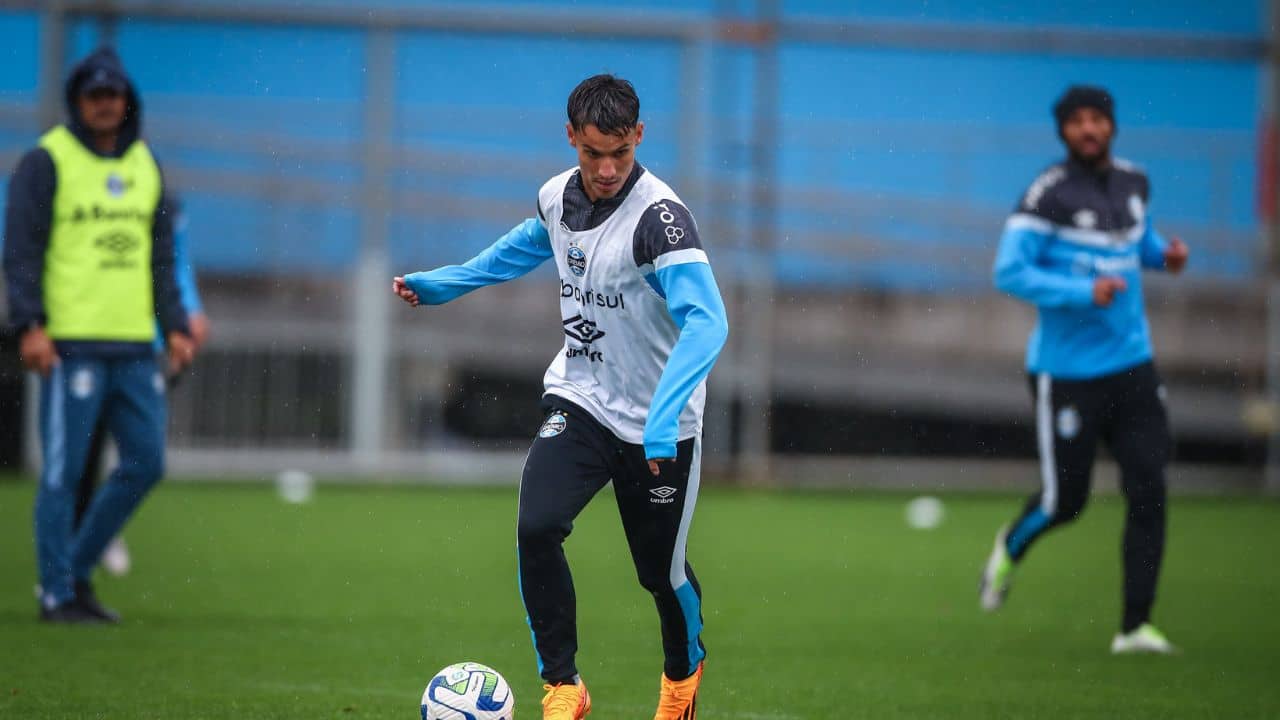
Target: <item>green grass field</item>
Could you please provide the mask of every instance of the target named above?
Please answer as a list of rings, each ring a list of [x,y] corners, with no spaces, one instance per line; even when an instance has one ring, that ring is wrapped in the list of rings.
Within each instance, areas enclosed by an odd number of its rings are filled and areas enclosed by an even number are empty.
[[[950,496],[945,525],[932,532],[909,531],[902,519],[905,496],[882,494],[796,494],[711,490],[701,498],[689,553],[704,585],[709,662],[700,705],[702,719],[787,720],[834,718],[1280,718],[1280,622],[1273,608],[1280,593],[1280,504],[1257,500],[1177,500],[1172,510],[1169,553],[1156,619],[1186,653],[1178,657],[1111,658],[1106,651],[1118,614],[1120,500],[1099,497],[1078,525],[1052,536],[1032,553],[1005,612],[987,617],[976,610],[975,580],[994,530],[1016,507],[1013,497]],[[496,666],[513,683],[522,719],[540,717],[540,688],[515,583],[514,490],[323,486],[308,506],[285,506],[268,486],[163,485],[127,532],[136,565],[129,578],[99,580],[100,595],[126,615],[126,623],[112,628],[48,627],[36,624],[30,527],[31,483],[3,482],[0,496],[0,718],[299,718],[416,718],[421,688],[438,667],[470,658]],[[568,545],[579,593],[582,670],[596,700],[592,719],[651,718],[661,664],[652,600],[636,585],[612,500],[602,495],[585,513]]]

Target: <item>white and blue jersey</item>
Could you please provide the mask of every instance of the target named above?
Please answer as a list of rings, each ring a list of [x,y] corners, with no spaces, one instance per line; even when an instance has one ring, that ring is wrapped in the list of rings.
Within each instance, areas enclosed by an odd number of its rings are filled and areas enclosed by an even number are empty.
[[[726,311],[691,214],[667,185],[637,164],[617,196],[593,202],[584,193],[577,169],[561,173],[543,185],[538,198],[538,219],[527,219],[469,262],[405,276],[405,282],[425,304],[442,304],[472,290],[519,277],[550,258],[556,262],[564,344],[544,375],[545,392],[578,404],[625,443],[643,444],[647,458],[676,458],[676,442],[695,437],[701,432],[706,379],[727,337]]]
[[[1027,345],[1026,370],[1060,379],[1083,380],[1111,374],[1149,361],[1154,355],[1144,306],[1141,274],[1143,269],[1164,269],[1166,242],[1154,228],[1147,210],[1150,189],[1146,175],[1132,165],[1117,159],[1101,171],[1070,160],[1052,166],[1033,182],[1006,223],[994,266],[995,287],[1038,308],[1038,322]],[[1127,284],[1108,307],[1093,304],[1093,282],[1100,276],[1122,277]]]

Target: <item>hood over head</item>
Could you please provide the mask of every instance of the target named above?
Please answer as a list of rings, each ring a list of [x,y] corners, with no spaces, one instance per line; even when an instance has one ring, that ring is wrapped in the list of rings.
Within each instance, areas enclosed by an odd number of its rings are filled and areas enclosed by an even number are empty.
[[[126,112],[112,156],[119,156],[140,137],[142,105],[136,89],[114,48],[104,46],[88,55],[72,68],[65,85],[65,99],[68,117],[68,127],[87,148],[94,149],[89,132],[80,117],[76,100],[80,94],[89,90],[105,87],[114,88],[124,93],[126,100]]]

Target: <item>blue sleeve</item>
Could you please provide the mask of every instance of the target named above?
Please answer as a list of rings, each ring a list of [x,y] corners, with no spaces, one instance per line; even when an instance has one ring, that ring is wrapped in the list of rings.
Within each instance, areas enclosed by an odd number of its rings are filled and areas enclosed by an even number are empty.
[[[547,229],[537,220],[530,218],[517,225],[491,246],[464,264],[447,266],[430,271],[413,273],[404,277],[406,285],[417,294],[422,303],[432,305],[447,303],[475,289],[511,280],[527,274],[553,255]]]
[[[1166,265],[1164,254],[1168,247],[1168,243],[1155,228],[1151,220],[1147,217],[1145,231],[1140,242],[1140,250],[1142,266],[1147,269],[1160,270],[1165,269]]]
[[[680,334],[663,371],[650,406],[643,437],[647,459],[675,458],[680,415],[697,386],[708,376],[728,336],[728,326],[725,308],[711,268],[706,262],[688,262],[667,266],[656,271],[657,282],[666,298],[668,311],[680,330]]]
[[[1037,264],[1044,248],[1052,239],[1052,226],[1045,220],[1015,214],[1007,223],[1001,239],[993,271],[995,286],[1002,291],[1039,307],[1054,308],[1083,308],[1092,306],[1093,279],[1089,277],[1069,275],[1048,270]]]
[[[175,223],[173,236],[176,271],[176,277],[182,304],[188,315],[204,313],[199,294],[193,265],[191,261],[188,244],[187,219],[186,213],[179,209]]]

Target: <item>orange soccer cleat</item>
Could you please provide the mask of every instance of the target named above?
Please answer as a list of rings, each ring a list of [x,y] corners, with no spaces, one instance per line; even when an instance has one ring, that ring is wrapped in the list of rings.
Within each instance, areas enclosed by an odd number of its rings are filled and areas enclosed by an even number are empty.
[[[697,695],[703,671],[703,663],[699,663],[695,672],[685,680],[677,681],[670,680],[664,673],[661,679],[660,698],[654,720],[696,720]]]
[[[567,684],[543,685],[547,693],[542,700],[544,720],[582,720],[591,710],[591,700],[585,684],[579,679],[578,684]]]

